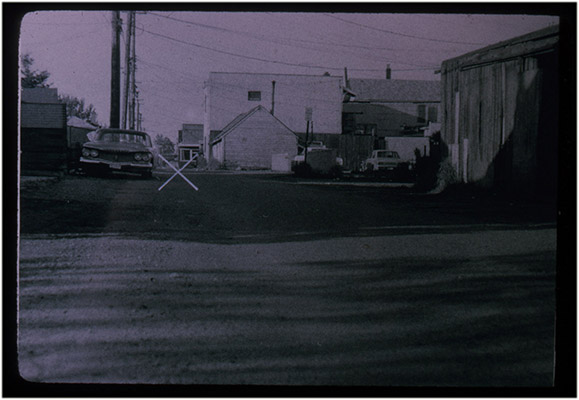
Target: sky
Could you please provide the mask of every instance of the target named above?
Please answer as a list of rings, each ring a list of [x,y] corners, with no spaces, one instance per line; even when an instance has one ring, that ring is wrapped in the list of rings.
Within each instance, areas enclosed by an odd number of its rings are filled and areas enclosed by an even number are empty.
[[[449,14],[409,14],[316,12],[312,13],[268,12],[169,12],[149,10],[137,13],[136,34],[137,80],[143,129],[154,136],[161,134],[176,142],[178,133],[184,123],[203,124],[204,84],[211,72],[240,72],[320,75],[328,72],[334,76],[343,76],[346,67],[350,78],[367,78],[384,79],[387,65],[391,66],[393,79],[441,80],[436,72],[443,61],[492,44],[557,24],[558,17],[537,15]],[[30,54],[34,60],[33,70],[50,72],[48,83],[62,95],[76,96],[95,106],[100,125],[109,125],[112,27],[112,11],[43,11],[26,14],[22,21],[19,42],[20,54]],[[124,32],[121,36],[121,60],[124,60],[125,39]],[[121,12],[124,27],[127,21],[127,13]]]

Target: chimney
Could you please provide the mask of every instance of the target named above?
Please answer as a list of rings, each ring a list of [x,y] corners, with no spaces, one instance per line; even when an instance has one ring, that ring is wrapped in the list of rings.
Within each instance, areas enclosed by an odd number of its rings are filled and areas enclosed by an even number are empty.
[[[387,64],[386,73],[386,79],[391,79],[391,71],[390,64]]]
[[[275,99],[275,87],[276,81],[272,81],[272,101],[271,110],[271,114],[274,115]]]

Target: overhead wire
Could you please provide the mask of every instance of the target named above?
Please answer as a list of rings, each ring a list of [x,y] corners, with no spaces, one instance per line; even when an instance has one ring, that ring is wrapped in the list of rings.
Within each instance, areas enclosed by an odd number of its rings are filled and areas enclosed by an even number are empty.
[[[324,49],[301,46],[291,42],[299,42],[317,46],[336,46],[351,49],[358,49],[374,51],[378,50],[397,51],[403,51],[405,52],[412,51],[412,49],[403,49],[383,48],[370,46],[350,45],[338,43],[324,42],[319,42],[294,38],[290,38],[292,39],[267,36],[220,27],[167,16],[155,13],[148,13],[151,15],[183,23],[190,26],[196,26],[221,32],[244,36],[258,40],[293,47],[317,51],[322,51],[334,54],[334,52]],[[394,61],[385,61],[380,57],[369,57],[354,53],[349,54],[368,59],[389,63]],[[421,67],[432,67],[428,65],[396,61],[399,64]],[[433,51],[431,50],[416,50],[419,51]]]
[[[68,34],[66,38],[64,38],[54,41],[54,40],[47,41],[33,42],[27,42],[27,45],[41,46],[45,45],[60,44],[71,42],[88,37],[102,30],[98,28],[97,29],[87,32],[81,35],[79,35],[72,37],[71,38]]]
[[[271,60],[228,52],[229,51],[220,50],[210,47],[174,38],[169,36],[143,29],[143,31],[151,35],[163,38],[175,42],[180,43],[194,47],[203,49],[240,58],[263,62],[288,66],[305,68],[329,70],[342,70],[342,67],[335,67],[316,65],[308,65],[292,63],[276,60]],[[371,72],[382,72],[383,69],[350,68],[348,68],[352,71]],[[439,67],[428,67],[424,66],[424,68],[414,69],[403,69],[403,71],[435,70]],[[401,69],[396,71],[402,71]]]
[[[414,35],[406,34],[389,30],[382,29],[358,23],[341,18],[336,16],[332,14],[324,13],[324,15],[349,24],[368,29],[389,34],[394,35],[416,39],[440,43],[445,43],[467,45],[485,45],[486,43],[469,42],[455,41],[448,40],[427,38]]]

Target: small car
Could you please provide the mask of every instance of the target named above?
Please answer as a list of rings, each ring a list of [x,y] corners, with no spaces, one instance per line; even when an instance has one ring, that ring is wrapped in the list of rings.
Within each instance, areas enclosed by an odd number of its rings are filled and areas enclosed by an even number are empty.
[[[366,159],[364,163],[364,168],[366,172],[381,171],[392,171],[396,170],[403,161],[399,155],[396,151],[384,150],[374,150],[370,158]]]
[[[89,174],[94,174],[98,172],[122,172],[137,173],[144,177],[151,177],[154,163],[155,151],[150,136],[145,132],[133,130],[115,129],[99,129],[86,135],[92,140],[83,144],[80,160],[81,169]]]

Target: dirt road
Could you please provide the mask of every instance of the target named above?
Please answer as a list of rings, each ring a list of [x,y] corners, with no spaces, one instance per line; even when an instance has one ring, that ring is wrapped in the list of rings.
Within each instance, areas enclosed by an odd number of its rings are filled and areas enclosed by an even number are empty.
[[[477,216],[467,199],[455,201],[454,209],[436,201],[400,200],[405,195],[373,189],[291,188],[291,184],[220,177],[197,182],[220,206],[235,197],[237,205],[223,211],[209,207],[208,198],[200,197],[185,211],[162,207],[143,194],[155,181],[114,181],[110,183],[71,180],[26,193],[19,271],[19,355],[21,376],[35,382],[284,385],[549,387],[553,381],[556,231],[537,213],[525,218],[502,209],[496,201],[478,206],[501,211]],[[363,200],[363,211],[331,220],[323,229],[318,225],[334,211],[336,199],[350,211]],[[457,213],[450,221],[462,226],[417,225],[430,217]],[[194,197],[176,187],[165,204],[178,204]],[[292,195],[311,201],[304,216],[293,211]],[[76,210],[95,208],[93,214],[79,214],[76,222],[66,205]],[[44,202],[53,213],[47,215],[30,208]],[[214,220],[216,229],[208,233],[198,226]],[[289,194],[289,206],[280,208],[277,202]],[[184,240],[187,224],[193,225],[189,240]],[[254,190],[232,194],[242,186]],[[100,187],[99,199],[95,198],[94,187]],[[388,231],[398,221],[407,223]],[[153,226],[166,226],[155,233]]]
[[[100,239],[24,240],[22,249],[20,305],[22,375],[31,380],[44,382],[311,385],[550,386],[553,376],[554,278],[554,234],[553,230],[474,233],[470,234],[399,236],[267,244],[224,245]],[[424,244],[419,248],[409,244],[417,239]],[[513,242],[527,243],[516,247],[504,244]]]

